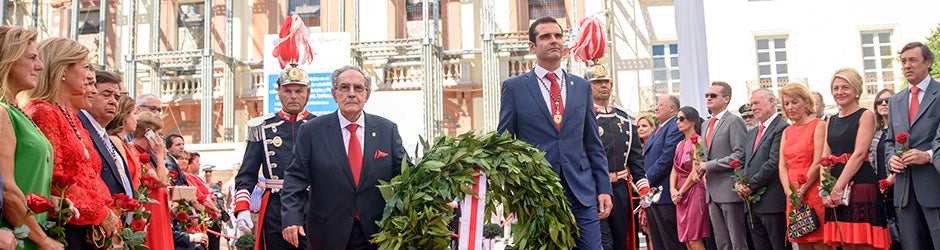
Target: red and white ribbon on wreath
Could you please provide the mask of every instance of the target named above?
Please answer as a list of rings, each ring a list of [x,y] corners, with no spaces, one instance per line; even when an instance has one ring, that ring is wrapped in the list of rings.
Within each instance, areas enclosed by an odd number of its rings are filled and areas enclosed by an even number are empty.
[[[482,249],[484,221],[487,184],[486,174],[480,171],[480,169],[475,169],[480,175],[474,178],[477,184],[471,186],[472,190],[476,193],[479,198],[469,195],[465,195],[464,201],[460,203],[461,208],[459,238],[459,250],[477,250]]]
[[[303,21],[298,15],[295,14],[288,17],[285,22],[281,27],[279,33],[279,38],[274,42],[275,46],[273,50],[273,56],[278,59],[281,68],[283,69],[289,64],[303,64],[310,63],[313,59],[313,52],[310,44],[308,40],[310,33]]]
[[[603,57],[606,49],[606,38],[601,20],[596,17],[587,17],[580,21],[580,26],[578,35],[574,40],[574,44],[565,51],[565,56],[572,52],[575,59],[582,62],[593,61],[602,57]]]

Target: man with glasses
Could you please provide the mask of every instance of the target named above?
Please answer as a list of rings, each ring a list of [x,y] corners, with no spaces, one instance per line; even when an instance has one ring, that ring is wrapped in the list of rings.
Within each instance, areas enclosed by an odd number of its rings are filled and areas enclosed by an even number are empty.
[[[157,95],[149,93],[140,95],[136,99],[136,108],[135,112],[150,112],[158,116],[162,115],[163,111],[162,106],[162,101]]]
[[[370,78],[357,66],[345,66],[333,72],[331,94],[339,107],[337,111],[316,118],[301,126],[293,154],[294,160],[286,170],[281,199],[283,203],[282,215],[284,227],[282,237],[294,247],[300,246],[303,235],[308,237],[306,249],[314,250],[327,249],[374,249],[378,247],[368,241],[379,229],[376,221],[381,220],[386,203],[377,186],[380,181],[387,181],[400,174],[402,161],[408,159],[396,124],[383,117],[362,112],[371,92]]]
[[[301,126],[315,117],[305,109],[310,93],[308,74],[297,67],[288,67],[277,80],[278,99],[282,107],[280,111],[251,119],[247,123],[249,131],[247,141],[247,145],[241,166],[235,178],[235,206],[236,224],[238,229],[246,233],[254,232],[256,236],[256,244],[263,249],[298,249],[285,242],[281,235],[281,190],[286,169],[294,158],[292,152],[298,140]],[[258,218],[258,227],[253,226],[250,210],[250,193],[259,182],[259,171],[263,177],[260,186],[264,187]]]
[[[712,83],[705,97],[707,110],[712,115],[702,125],[702,130],[706,152],[706,167],[709,179],[706,183],[707,194],[706,199],[709,209],[711,224],[714,231],[713,235],[718,249],[725,250],[733,249],[738,250],[748,249],[746,241],[746,234],[747,230],[745,220],[741,215],[745,212],[743,202],[737,194],[731,191],[734,181],[734,170],[730,165],[730,161],[744,159],[744,142],[747,130],[743,119],[727,111],[732,92],[731,86],[727,82],[717,81]]]
[[[653,249],[686,249],[685,245],[678,240],[676,209],[670,194],[670,176],[673,165],[678,143],[683,140],[685,136],[677,127],[676,118],[680,104],[678,97],[671,95],[663,95],[658,99],[655,111],[656,120],[659,124],[647,140],[644,150],[644,167],[651,186],[662,188],[662,193],[659,201],[653,201],[652,205],[646,209],[649,228]]]

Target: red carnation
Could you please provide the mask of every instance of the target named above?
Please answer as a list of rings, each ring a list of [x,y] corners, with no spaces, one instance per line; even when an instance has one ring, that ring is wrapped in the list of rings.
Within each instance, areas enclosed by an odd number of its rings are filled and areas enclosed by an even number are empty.
[[[156,178],[152,176],[145,175],[140,177],[140,180],[141,184],[148,188],[150,190],[154,190],[158,188],[163,187],[164,185],[161,181]]]
[[[143,231],[145,228],[147,224],[146,223],[144,220],[138,219],[139,220],[134,220],[131,222],[131,226],[132,230],[136,232]]]
[[[802,185],[808,182],[808,177],[804,174],[799,174],[796,178],[796,182],[801,185]]]
[[[188,219],[188,214],[184,211],[180,211],[176,213],[175,217],[177,221],[187,221]]]
[[[729,164],[732,169],[738,169],[736,168],[740,167],[740,161],[737,159],[733,159],[735,160],[732,160]]]
[[[900,133],[896,135],[896,141],[901,144],[906,144],[910,136],[910,134],[905,132],[906,133]]]
[[[179,172],[175,170],[170,170],[172,171],[169,171],[168,175],[170,178],[174,178],[178,177],[179,173]]]
[[[143,153],[139,154],[139,161],[144,164],[149,164],[151,160],[150,155],[146,153]]]
[[[698,135],[692,135],[690,138],[690,142],[694,144],[697,144],[700,138],[700,136]]]
[[[882,179],[878,181],[879,185],[879,188],[882,190],[886,190],[893,185],[893,184],[886,180],[887,179]]]
[[[54,207],[52,203],[45,197],[37,194],[32,193],[28,193],[26,197],[29,209],[34,213],[39,214],[47,212],[53,211]]]
[[[213,211],[209,211],[209,215],[211,219],[212,220],[216,220],[218,217],[217,213]]]
[[[74,180],[69,176],[64,174],[53,174],[53,183],[56,187],[61,188],[66,188],[73,184]]]

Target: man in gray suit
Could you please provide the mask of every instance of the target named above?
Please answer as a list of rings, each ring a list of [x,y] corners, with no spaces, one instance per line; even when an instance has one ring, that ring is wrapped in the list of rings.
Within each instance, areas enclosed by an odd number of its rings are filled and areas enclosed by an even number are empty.
[[[765,88],[752,91],[750,102],[752,112],[759,123],[757,128],[748,131],[744,147],[745,160],[742,166],[748,180],[747,184],[734,184],[739,191],[738,195],[743,199],[747,199],[751,195],[756,195],[762,190],[765,190],[759,201],[750,206],[751,223],[754,227],[751,231],[754,245],[754,249],[768,249],[781,250],[786,248],[786,209],[785,196],[779,178],[778,166],[780,151],[780,142],[783,130],[789,125],[776,111],[776,102],[773,92]]]
[[[911,87],[889,98],[889,126],[885,153],[892,171],[899,172],[895,181],[894,205],[900,207],[899,220],[900,240],[904,249],[940,249],[940,192],[940,175],[934,165],[940,163],[940,159],[932,159],[938,142],[935,141],[937,128],[940,123],[940,108],[936,102],[940,83],[931,79],[928,72],[934,61],[934,55],[927,46],[919,42],[912,42],[905,45],[900,52],[900,58],[904,75]],[[903,146],[895,141],[895,134],[910,133],[907,145],[910,149],[900,156],[896,156],[896,149]]]
[[[735,193],[731,191],[734,183],[734,170],[729,164],[732,160],[743,159],[744,153],[744,142],[747,130],[743,119],[726,111],[731,98],[731,86],[725,82],[717,81],[712,83],[708,91],[705,95],[707,108],[711,116],[702,126],[703,135],[705,139],[707,176],[706,187],[708,195],[706,197],[708,203],[711,222],[714,231],[713,235],[718,249],[725,250],[735,249],[739,250],[747,249],[745,219],[742,215],[745,211],[742,199]]]

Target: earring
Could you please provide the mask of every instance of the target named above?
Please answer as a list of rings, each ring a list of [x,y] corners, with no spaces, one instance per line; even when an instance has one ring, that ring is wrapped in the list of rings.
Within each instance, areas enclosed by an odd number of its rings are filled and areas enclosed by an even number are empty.
[[[63,81],[67,80],[66,79],[63,75],[62,80]]]

